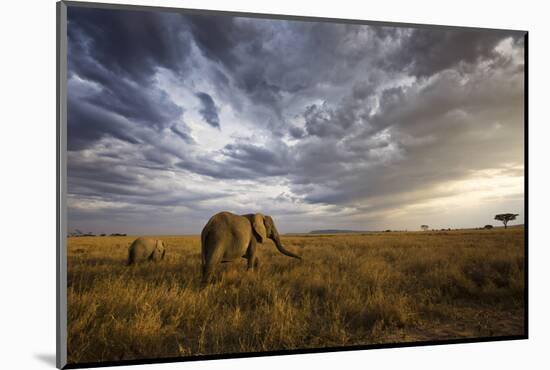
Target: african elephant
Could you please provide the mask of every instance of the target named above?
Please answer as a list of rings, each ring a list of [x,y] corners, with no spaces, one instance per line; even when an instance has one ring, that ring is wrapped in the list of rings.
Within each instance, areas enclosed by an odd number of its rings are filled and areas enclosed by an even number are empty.
[[[285,249],[280,240],[279,234],[271,216],[265,216],[259,213],[242,215],[236,215],[229,212],[220,212],[210,218],[201,233],[201,251],[202,273],[202,284],[208,283],[212,274],[215,265],[224,262],[230,262],[242,257],[248,259],[248,269],[255,269],[258,264],[258,258],[256,255],[256,246],[258,242],[263,243],[268,238],[272,240],[277,248],[281,253],[301,260],[301,257]]]
[[[165,247],[165,243],[161,240],[157,240],[140,237],[135,240],[129,247],[128,252],[128,266],[142,261],[148,260],[153,261],[158,261],[164,258],[166,252]]]

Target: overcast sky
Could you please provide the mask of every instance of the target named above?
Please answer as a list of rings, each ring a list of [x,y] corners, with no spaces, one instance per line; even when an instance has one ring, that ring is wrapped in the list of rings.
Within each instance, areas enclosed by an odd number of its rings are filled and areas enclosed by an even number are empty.
[[[494,223],[495,213],[520,213],[517,223],[523,223],[524,204],[524,51],[523,34],[505,31],[421,29],[149,12],[68,7],[68,197],[69,231],[142,234],[198,234],[210,216],[224,210],[239,213],[261,212],[273,216],[281,232],[300,232],[329,228],[365,230],[396,229],[418,230],[422,223],[434,228],[476,227]]]

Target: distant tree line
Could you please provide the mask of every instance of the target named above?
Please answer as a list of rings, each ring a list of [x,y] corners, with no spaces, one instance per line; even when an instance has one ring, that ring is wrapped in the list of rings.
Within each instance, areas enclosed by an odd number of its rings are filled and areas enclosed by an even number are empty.
[[[495,215],[494,219],[502,222],[503,223],[505,228],[507,228],[507,226],[508,222],[516,220],[516,219],[519,214],[505,213],[503,214],[499,214]],[[483,227],[476,228],[477,230],[488,229],[493,229],[493,225],[488,224]],[[427,225],[421,225],[420,228],[424,231],[425,231],[429,230],[429,226]],[[446,229],[445,230],[444,228],[439,231],[448,231],[452,230],[450,228]],[[391,230],[386,230],[387,233]]]
[[[78,229],[76,229],[72,232],[68,233],[68,237],[94,237],[97,235],[90,232],[83,232]],[[108,235],[111,236],[115,236],[113,237],[122,236],[127,236],[127,234],[125,233],[112,233]],[[99,236],[103,237],[107,236],[107,234],[102,232]]]

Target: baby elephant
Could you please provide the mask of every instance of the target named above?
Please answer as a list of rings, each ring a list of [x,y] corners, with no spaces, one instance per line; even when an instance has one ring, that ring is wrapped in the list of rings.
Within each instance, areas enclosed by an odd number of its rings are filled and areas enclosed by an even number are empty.
[[[128,252],[128,265],[130,265],[143,261],[147,260],[152,261],[158,261],[164,259],[165,253],[165,248],[164,244],[162,240],[157,240],[140,237],[133,242],[129,247]]]

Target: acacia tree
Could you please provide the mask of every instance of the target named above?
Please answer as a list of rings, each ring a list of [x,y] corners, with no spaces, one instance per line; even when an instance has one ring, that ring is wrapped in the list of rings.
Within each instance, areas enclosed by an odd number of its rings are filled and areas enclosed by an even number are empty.
[[[511,221],[515,220],[518,215],[519,214],[504,213],[506,214],[499,214],[495,215],[494,219],[499,221],[503,222],[505,228],[507,228],[507,224],[510,220]]]
[[[429,228],[429,226],[427,225],[421,225],[421,229],[424,231],[427,231]]]

